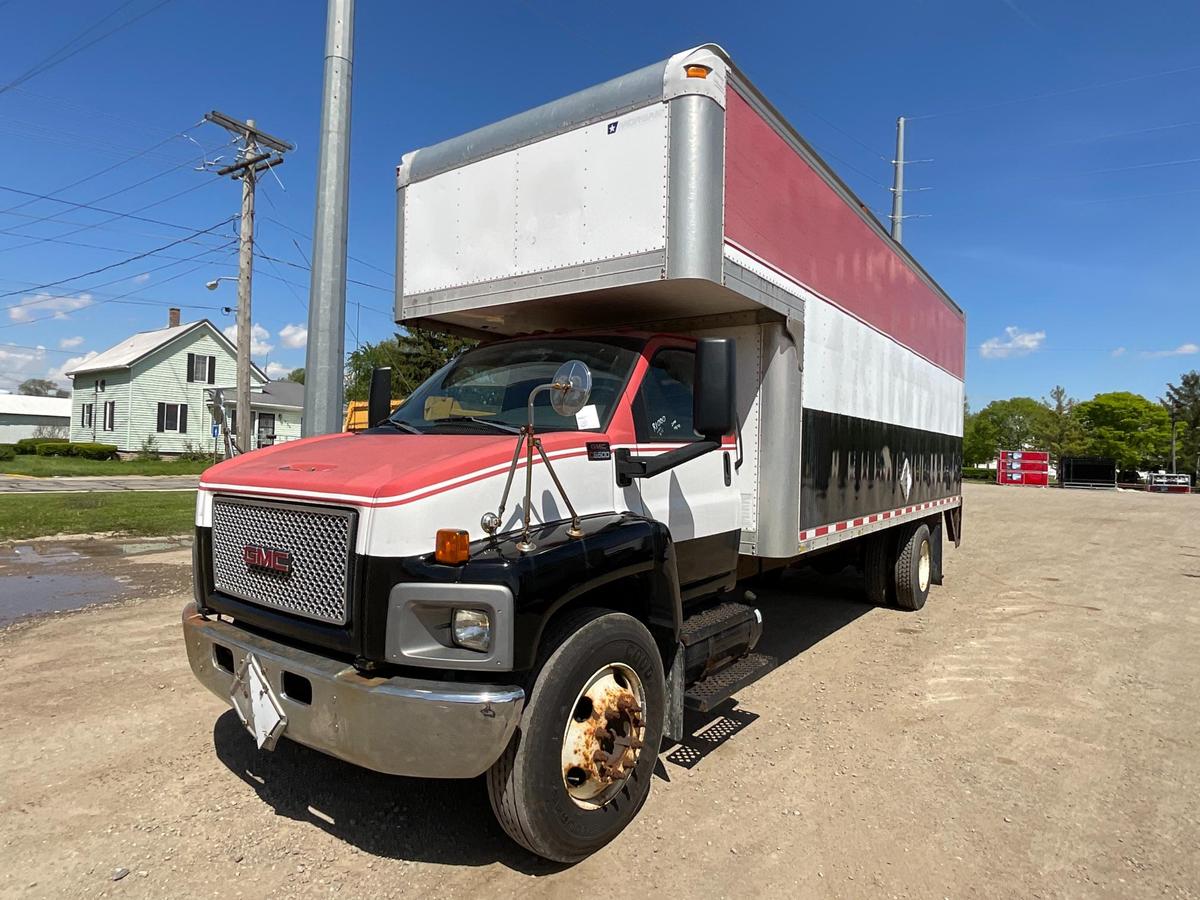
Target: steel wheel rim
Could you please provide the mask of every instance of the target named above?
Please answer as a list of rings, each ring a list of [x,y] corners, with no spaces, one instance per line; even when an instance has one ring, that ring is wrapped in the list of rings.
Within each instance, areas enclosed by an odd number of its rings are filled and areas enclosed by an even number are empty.
[[[645,692],[641,680],[633,669],[622,663],[611,663],[598,670],[587,680],[569,709],[563,737],[561,756],[562,782],[567,793],[575,804],[586,809],[598,809],[614,798],[628,782],[640,758],[645,736]]]
[[[928,541],[922,541],[920,548],[918,566],[918,581],[921,592],[927,591],[930,583],[931,563],[931,555],[930,546]]]

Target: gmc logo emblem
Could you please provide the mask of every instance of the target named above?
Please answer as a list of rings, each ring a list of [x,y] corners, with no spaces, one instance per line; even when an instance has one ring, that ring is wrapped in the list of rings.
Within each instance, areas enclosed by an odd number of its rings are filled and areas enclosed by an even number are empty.
[[[292,570],[292,554],[287,551],[255,546],[245,546],[243,552],[243,558],[247,567],[282,574],[289,575]]]

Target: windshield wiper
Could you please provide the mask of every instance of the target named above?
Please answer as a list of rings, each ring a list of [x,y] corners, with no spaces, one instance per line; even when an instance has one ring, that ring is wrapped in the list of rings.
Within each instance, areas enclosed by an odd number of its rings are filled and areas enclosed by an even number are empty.
[[[401,431],[411,434],[423,434],[424,432],[409,423],[397,420],[389,419],[380,424],[390,426]]]
[[[441,424],[451,422],[460,422],[464,421],[491,427],[502,432],[510,434],[520,434],[521,428],[503,422],[472,416],[467,416],[457,415],[455,416],[449,416],[438,420],[436,424]]]

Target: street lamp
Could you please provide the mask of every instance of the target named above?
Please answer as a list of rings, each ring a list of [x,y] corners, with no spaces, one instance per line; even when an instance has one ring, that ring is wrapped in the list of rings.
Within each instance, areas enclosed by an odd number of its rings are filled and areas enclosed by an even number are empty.
[[[211,291],[216,290],[220,282],[225,280],[238,281],[237,277],[231,276],[221,276],[217,278],[206,282],[206,288]]]

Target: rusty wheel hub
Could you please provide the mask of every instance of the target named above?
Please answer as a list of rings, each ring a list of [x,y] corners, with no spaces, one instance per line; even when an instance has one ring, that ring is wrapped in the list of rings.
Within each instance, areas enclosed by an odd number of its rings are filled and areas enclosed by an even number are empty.
[[[641,681],[633,670],[623,664],[613,663],[593,674],[579,694],[566,723],[562,753],[563,782],[569,795],[580,806],[594,808],[602,806],[619,792],[636,767],[645,738],[645,697]]]

